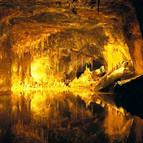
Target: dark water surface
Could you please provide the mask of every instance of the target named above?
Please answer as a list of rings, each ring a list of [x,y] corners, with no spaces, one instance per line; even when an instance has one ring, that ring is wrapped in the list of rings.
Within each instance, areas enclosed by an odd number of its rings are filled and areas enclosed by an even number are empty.
[[[7,95],[0,95],[0,142],[3,143],[88,143],[110,143],[114,142],[118,143],[126,143],[128,139],[133,121],[133,117],[122,108],[117,108],[114,102],[114,96],[109,94],[84,92],[73,93],[69,92],[62,92],[62,93],[51,91],[33,91],[29,92],[23,92],[11,93]]]

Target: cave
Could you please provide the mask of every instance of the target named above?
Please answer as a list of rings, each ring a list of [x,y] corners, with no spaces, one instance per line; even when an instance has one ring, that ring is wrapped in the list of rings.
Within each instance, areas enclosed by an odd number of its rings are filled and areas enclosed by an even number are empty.
[[[143,26],[142,19],[143,21],[142,9],[143,3],[138,0],[43,0],[0,0],[0,143],[88,143],[143,143],[143,82]]]

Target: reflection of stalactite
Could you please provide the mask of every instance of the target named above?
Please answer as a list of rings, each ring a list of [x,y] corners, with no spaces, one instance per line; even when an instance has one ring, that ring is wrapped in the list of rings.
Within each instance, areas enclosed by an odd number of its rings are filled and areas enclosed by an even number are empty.
[[[107,108],[108,112],[105,120],[104,125],[106,129],[106,133],[110,136],[110,142],[114,142],[116,140],[120,140],[121,142],[125,140],[126,138],[126,142],[129,135],[129,133],[132,123],[132,118],[128,117],[130,116],[125,116],[125,114],[122,114],[125,112],[120,112],[120,111],[119,109],[119,113],[116,109],[118,109],[116,106],[114,110],[114,108],[111,108],[110,105]]]
[[[24,96],[21,96],[21,117],[20,117],[24,124],[25,122],[26,124],[30,122],[30,115],[29,117],[30,113],[29,115],[30,111],[30,107],[29,109],[30,101],[27,102],[27,101]]]

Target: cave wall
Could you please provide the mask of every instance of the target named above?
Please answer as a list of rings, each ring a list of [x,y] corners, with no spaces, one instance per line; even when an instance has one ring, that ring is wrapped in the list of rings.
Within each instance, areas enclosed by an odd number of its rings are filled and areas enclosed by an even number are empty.
[[[3,41],[0,45],[0,90],[3,91],[8,91],[10,90],[11,82],[11,57],[10,59],[11,53],[10,55],[11,51],[10,53],[11,47],[9,41],[9,39],[7,39]]]
[[[142,74],[143,72],[142,70],[143,66],[143,50],[142,50],[143,48],[142,35],[140,30],[141,28],[139,24],[138,19],[135,12],[137,10],[133,9],[132,10],[128,12],[123,14],[122,22],[123,24],[123,29],[125,37],[126,42],[129,48],[130,54],[132,58],[134,64],[135,70],[136,73],[138,74]]]
[[[64,0],[56,1],[50,0],[46,1],[42,0],[33,0],[29,1],[17,0],[9,0],[0,2],[0,10],[1,20],[0,24],[1,34],[1,38],[5,38],[5,43],[1,50],[3,54],[4,52],[8,55],[6,59],[2,59],[2,63],[4,60],[6,66],[1,70],[5,69],[4,73],[0,74],[2,75],[6,74],[7,82],[11,84],[29,82],[48,82],[51,77],[52,77],[60,81],[66,82],[66,80],[72,81],[77,75],[78,70],[87,65],[95,66],[92,61],[100,62],[99,63],[105,66],[106,73],[110,72],[114,70],[125,62],[129,62],[134,69],[136,74],[142,74],[142,40],[139,26],[133,6],[129,2],[122,0],[123,1],[113,0],[104,0],[100,2],[100,6],[97,0],[74,0],[68,1]],[[1,80],[3,81],[3,76],[1,76]],[[5,37],[9,37],[7,41]],[[31,78],[28,82],[29,76]],[[1,40],[1,46],[3,43]],[[43,78],[46,77],[46,80]]]
[[[1,15],[0,18],[1,19],[0,22],[0,91],[9,91],[11,88],[11,49],[10,32],[10,28],[6,22],[2,18],[2,16],[1,14],[6,11],[1,7],[0,10]],[[5,16],[7,14],[2,15]]]

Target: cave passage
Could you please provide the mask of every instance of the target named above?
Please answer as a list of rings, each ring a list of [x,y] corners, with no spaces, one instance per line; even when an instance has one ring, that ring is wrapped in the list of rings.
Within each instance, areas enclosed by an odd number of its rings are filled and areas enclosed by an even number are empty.
[[[139,0],[135,1],[117,0],[68,0],[30,0],[0,0],[0,142],[5,143],[95,143],[143,143],[143,98],[142,94],[143,68],[143,45],[141,32],[143,34],[142,11],[142,4]]]

